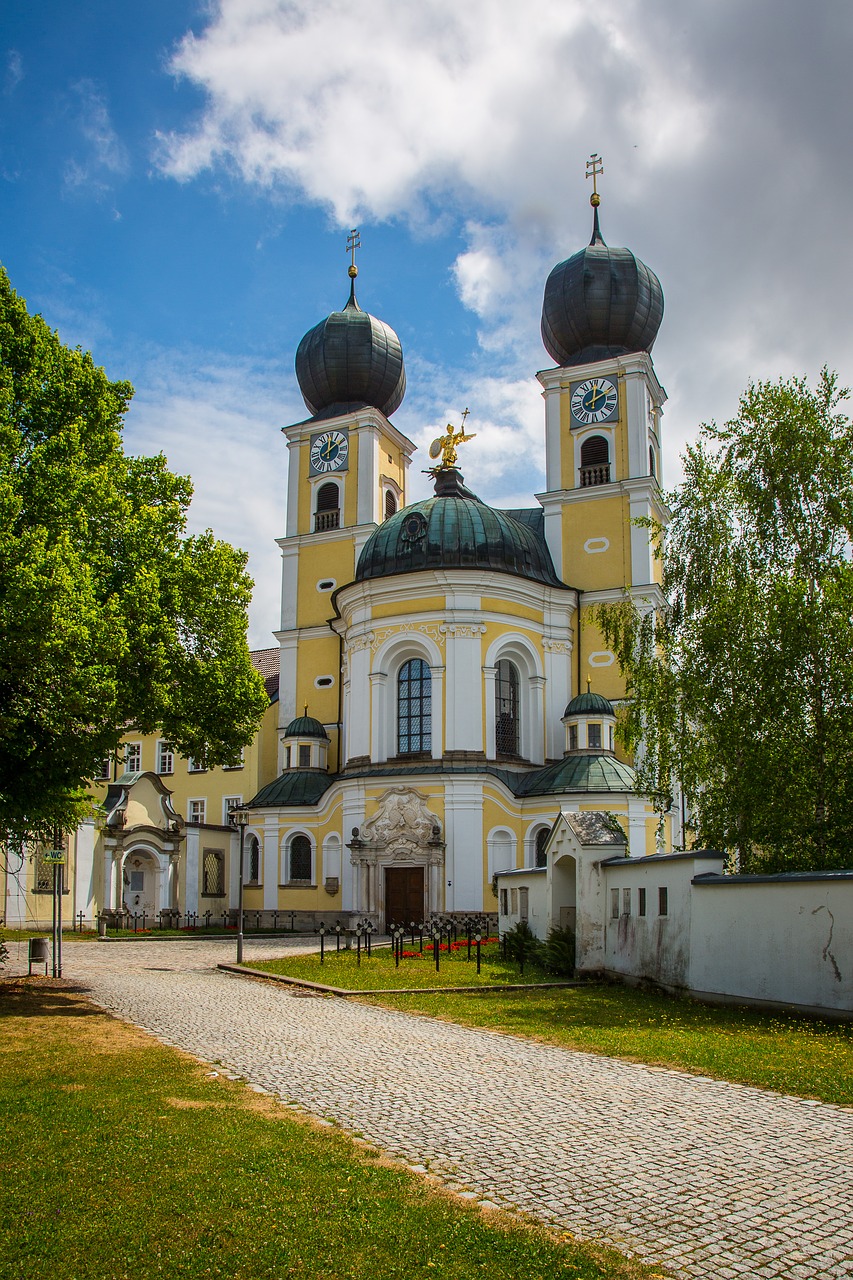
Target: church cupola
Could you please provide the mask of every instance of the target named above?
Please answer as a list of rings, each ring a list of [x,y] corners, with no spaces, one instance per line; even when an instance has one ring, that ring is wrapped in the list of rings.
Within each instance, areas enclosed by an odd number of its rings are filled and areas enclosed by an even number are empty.
[[[306,704],[303,716],[298,717],[289,723],[284,730],[282,740],[284,754],[283,763],[283,770],[312,769],[328,770],[328,752],[330,741],[324,725],[317,719],[308,715],[308,709]]]
[[[582,752],[614,753],[616,716],[612,703],[602,695],[589,691],[589,680],[587,691],[574,698],[567,706],[562,721],[566,728],[566,755]]]
[[[398,336],[390,326],[360,308],[355,295],[355,281],[358,271],[354,258],[359,242],[357,233],[352,232],[348,244],[353,256],[348,272],[351,280],[350,296],[343,310],[334,312],[306,333],[298,347],[295,360],[296,374],[303,398],[311,414],[317,418],[328,418],[342,415],[367,406],[378,409],[388,418],[399,407],[405,394],[406,380],[402,349]]]
[[[553,268],[546,283],[542,310],[541,333],[546,350],[559,367],[568,367],[652,349],[663,315],[663,292],[657,276],[627,248],[610,248],[602,238],[599,221],[600,196],[595,188],[595,180],[602,171],[600,158],[593,155],[587,165],[587,177],[593,177],[594,189],[590,199],[594,212],[592,239],[586,247]]]

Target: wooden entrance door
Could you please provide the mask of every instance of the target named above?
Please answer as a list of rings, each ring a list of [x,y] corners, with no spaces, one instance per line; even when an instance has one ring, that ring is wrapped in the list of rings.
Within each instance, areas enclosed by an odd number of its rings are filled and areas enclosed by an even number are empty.
[[[385,926],[386,932],[392,922],[400,923],[421,922],[424,918],[425,903],[424,898],[424,867],[394,867],[385,869]]]

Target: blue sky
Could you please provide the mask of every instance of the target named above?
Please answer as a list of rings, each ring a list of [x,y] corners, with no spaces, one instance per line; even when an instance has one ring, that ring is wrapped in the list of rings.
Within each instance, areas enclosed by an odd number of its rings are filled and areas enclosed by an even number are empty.
[[[653,358],[670,397],[664,422],[667,479],[677,480],[679,453],[701,420],[731,416],[747,379],[815,373],[824,361],[853,381],[850,143],[852,10],[845,0],[806,6],[798,0],[526,0],[426,0],[408,6],[396,0],[221,0],[217,3],[7,0],[0,15],[0,257],[17,289],[68,342],[89,348],[111,376],[130,378],[138,391],[127,424],[127,446],[134,452],[164,451],[174,469],[192,474],[196,489],[191,520],[248,549],[257,584],[250,639],[265,646],[277,624],[279,567],[273,539],[283,531],[286,458],[280,427],[303,416],[292,360],[301,334],[347,298],[345,231],[361,227],[359,300],[396,329],[404,345],[410,391],[394,422],[422,445],[467,406],[478,441],[466,447],[465,480],[496,504],[526,505],[542,483],[542,414],[534,372],[549,363],[537,333],[542,290],[549,269],[589,239],[589,210],[583,163],[592,150],[604,154],[602,225],[607,241],[632,247],[662,279],[667,309]],[[410,497],[426,492],[416,455]]]

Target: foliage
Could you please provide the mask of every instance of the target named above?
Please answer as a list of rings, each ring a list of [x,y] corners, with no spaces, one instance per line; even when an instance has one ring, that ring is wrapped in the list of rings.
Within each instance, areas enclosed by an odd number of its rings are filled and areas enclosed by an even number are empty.
[[[519,921],[514,927],[506,932],[503,939],[507,958],[518,964],[533,966],[545,974],[563,977],[571,977],[575,969],[575,935],[571,929],[552,928],[546,941],[537,938],[526,921]]]
[[[574,931],[569,928],[552,928],[545,943],[544,952],[544,967],[549,973],[559,976],[571,977],[574,973],[576,958],[576,941]]]
[[[544,944],[535,936],[527,922],[522,920],[503,935],[503,941],[507,958],[519,964],[534,965],[540,968],[544,968]]]
[[[247,612],[251,594],[245,554],[205,534],[188,538],[184,529],[192,490],[188,479],[170,474],[164,457],[140,458],[124,454],[120,433],[133,390],[127,382],[111,382],[87,353],[65,347],[39,316],[30,316],[0,269],[0,776],[0,830],[49,837],[51,825],[72,826],[81,814],[86,781],[115,746],[128,723],[145,733],[159,728],[179,751],[214,764],[228,762],[253,737],[266,703],[261,679],[251,666],[246,641]]]
[[[741,399],[738,416],[721,427],[706,424],[684,458],[684,483],[667,499],[673,516],[666,530],[654,529],[662,571],[662,600],[602,606],[596,613],[627,678],[630,701],[619,729],[623,744],[637,752],[638,784],[666,812],[677,784],[682,789],[698,843],[734,853],[742,870],[767,871],[838,868],[850,864],[849,833],[853,826],[853,759],[848,748],[853,728],[853,424],[838,408],[848,395],[825,368],[814,390],[802,378],[750,386]]]
[[[464,1024],[532,1038],[575,1050],[655,1064],[845,1106],[853,1106],[853,1027],[849,1024],[727,1006],[709,1006],[690,999],[622,986],[585,983],[555,990],[496,991],[488,995],[456,993],[451,1001],[443,994],[382,995],[373,1001],[405,1012],[417,1012]]]
[[[389,1280],[425,1280],[436,1275],[487,1277],[491,1280],[641,1280],[661,1273],[608,1250],[551,1234],[496,1214],[487,1219],[477,1208],[436,1191],[417,1176],[329,1128],[318,1129],[271,1098],[265,1098],[96,1010],[79,995],[48,984],[0,984],[0,1115],[5,1120],[4,1173],[0,1189],[0,1279],[49,1276],[93,1280],[119,1276],[244,1280],[293,1276],[351,1280],[371,1274]]]

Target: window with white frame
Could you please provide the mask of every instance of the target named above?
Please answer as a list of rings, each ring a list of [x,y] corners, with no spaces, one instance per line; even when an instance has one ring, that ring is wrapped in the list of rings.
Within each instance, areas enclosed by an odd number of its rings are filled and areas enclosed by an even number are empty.
[[[431,751],[431,672],[428,664],[422,658],[411,658],[402,665],[397,678],[398,708],[397,724],[398,750],[399,755],[423,753]]]
[[[602,742],[601,733],[602,727],[600,723],[589,723],[587,727],[587,744],[590,749],[601,749]]]
[[[231,822],[231,809],[242,807],[242,796],[229,796],[224,798],[223,803],[223,825],[229,825]]]
[[[519,888],[519,917],[522,922],[527,922],[529,918],[529,889],[523,886]]]
[[[188,802],[188,822],[193,825],[200,825],[205,823],[206,817],[206,801],[203,799],[190,799]]]
[[[111,756],[106,756],[96,764],[93,780],[100,781],[109,780],[111,771]]]
[[[231,771],[244,768],[244,748],[241,748],[238,756],[233,763],[223,765],[223,769],[227,771]]]
[[[495,720],[496,754],[501,755],[517,756],[519,752],[519,673],[514,664],[507,659],[501,659],[496,665],[495,695],[496,709]]]
[[[611,919],[619,919],[619,890],[616,888],[612,888],[610,892],[611,903],[610,904],[610,913]]]
[[[187,762],[188,768],[188,772],[193,773],[197,773],[206,772],[206,766],[203,761],[197,760],[193,757],[189,757]]]
[[[142,744],[139,742],[126,743],[124,747],[124,768],[126,772],[141,772],[142,768]]]
[[[310,839],[304,833],[297,833],[289,839],[287,851],[287,883],[304,884],[310,884],[312,880],[312,848]]]
[[[627,916],[631,916],[631,892],[630,888],[623,889],[623,915]]]
[[[536,834],[535,838],[534,861],[535,868],[543,868],[547,866],[546,846],[550,832],[549,827],[542,827]]]
[[[157,773],[161,775],[171,775],[174,771],[174,752],[171,743],[160,739],[157,744]]]
[[[260,879],[260,868],[261,864],[260,847],[260,841],[256,835],[250,835],[247,842],[246,856],[247,860],[247,878],[250,883],[259,883]]]

